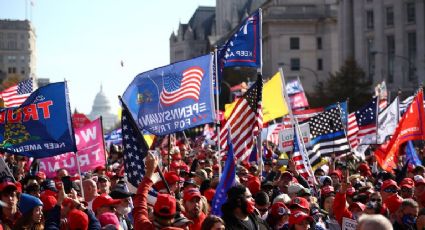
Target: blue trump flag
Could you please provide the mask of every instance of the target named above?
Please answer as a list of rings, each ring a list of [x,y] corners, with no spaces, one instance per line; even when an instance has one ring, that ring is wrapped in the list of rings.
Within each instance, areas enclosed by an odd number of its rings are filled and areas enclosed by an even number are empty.
[[[72,126],[70,109],[66,84],[64,81],[57,83],[53,83],[38,89],[29,96],[22,105],[18,107],[1,109],[0,112],[0,148],[2,151],[25,156],[37,158],[49,157],[68,152],[77,152]]]
[[[212,204],[212,208],[211,213],[218,216],[222,216],[221,206],[227,201],[227,191],[234,185],[235,181],[235,175],[236,173],[235,168],[236,168],[235,164],[233,148],[233,144],[232,144],[230,139],[230,135],[229,134],[227,140],[228,146],[228,150],[227,157],[220,181],[216,189],[216,192],[213,199]]]
[[[260,68],[262,64],[261,55],[261,28],[262,18],[261,9],[258,9],[241,23],[241,24],[237,31],[227,40],[225,44],[218,49],[218,60],[220,72],[221,72],[222,68],[227,67],[239,66],[252,67]]]
[[[415,165],[416,166],[422,165],[422,163],[418,156],[412,141],[408,141],[406,147],[406,161],[407,161],[411,164]]]
[[[164,135],[177,132],[203,124],[214,122],[215,115],[212,88],[212,65],[213,55],[209,54],[192,59],[176,63],[139,74],[134,79],[124,93],[122,98],[128,107],[130,112],[140,129],[144,129],[155,135]]]

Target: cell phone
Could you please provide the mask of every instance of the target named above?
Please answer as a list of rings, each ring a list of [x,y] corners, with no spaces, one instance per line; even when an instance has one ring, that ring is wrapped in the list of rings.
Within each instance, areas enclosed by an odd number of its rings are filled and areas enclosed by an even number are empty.
[[[277,165],[280,167],[286,165],[284,166],[288,165],[289,161],[289,159],[278,159],[277,161]]]
[[[67,194],[71,193],[72,185],[71,177],[69,176],[64,176],[63,178],[62,176],[62,181],[64,188],[65,193]]]

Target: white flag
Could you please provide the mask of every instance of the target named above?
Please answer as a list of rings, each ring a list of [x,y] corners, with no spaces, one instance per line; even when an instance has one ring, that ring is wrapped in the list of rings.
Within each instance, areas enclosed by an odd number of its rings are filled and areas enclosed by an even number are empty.
[[[392,135],[394,132],[398,124],[400,115],[399,114],[399,99],[397,96],[395,99],[386,109],[379,113],[378,122],[378,138],[377,142],[380,144],[384,143],[387,137]]]

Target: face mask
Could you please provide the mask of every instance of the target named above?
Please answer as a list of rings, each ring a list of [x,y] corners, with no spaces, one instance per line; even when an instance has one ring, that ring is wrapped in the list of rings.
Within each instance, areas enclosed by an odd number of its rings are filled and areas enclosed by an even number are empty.
[[[403,215],[402,220],[403,224],[408,225],[415,225],[416,223],[416,217],[406,214],[408,215]]]
[[[250,200],[247,200],[247,207],[246,209],[248,210],[246,210],[248,214],[250,214],[254,213],[255,207],[255,202]]]
[[[131,212],[131,208],[127,206],[128,207],[124,207],[120,206],[117,208],[117,212],[121,215],[126,215],[130,213]]]

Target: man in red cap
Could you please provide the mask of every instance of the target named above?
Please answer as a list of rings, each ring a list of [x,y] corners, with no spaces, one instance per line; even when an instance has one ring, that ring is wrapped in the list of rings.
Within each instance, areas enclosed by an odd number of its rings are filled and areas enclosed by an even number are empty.
[[[415,183],[414,183],[413,179],[409,178],[404,178],[400,183],[401,197],[405,199],[408,198],[413,198],[414,192],[414,187]]]
[[[389,197],[397,193],[399,189],[396,182],[395,181],[391,179],[384,180],[381,187],[381,191],[380,191],[383,202]]]
[[[338,191],[340,186],[341,186],[341,181],[343,180],[342,176],[342,172],[341,171],[337,169],[338,170],[335,170],[329,173],[330,178],[331,176],[332,181],[332,185],[335,189],[336,190]]]
[[[310,229],[310,225],[313,221],[313,218],[307,214],[301,211],[294,211],[296,212],[291,212],[291,214],[289,217],[289,225],[291,229],[300,230],[306,230]]]
[[[304,198],[300,197],[295,197],[291,202],[289,206],[291,212],[300,211],[301,211],[308,214],[309,212],[310,214],[310,205],[308,201]]]
[[[188,219],[192,221],[193,223],[189,225],[189,229],[192,230],[200,230],[203,222],[206,217],[206,214],[202,212],[202,209],[201,194],[198,188],[188,188],[184,190],[183,197],[183,203],[185,210],[185,215]]]
[[[104,193],[94,199],[93,202],[92,206],[93,210],[97,217],[106,212],[115,212],[115,206],[116,206],[122,202],[118,199],[116,200],[109,196],[108,194]]]
[[[170,172],[168,172],[164,173],[164,177],[171,191],[173,195],[174,194],[178,192],[180,183],[184,181],[184,179],[180,177],[179,176],[176,172],[172,171]],[[166,193],[168,192],[166,188],[165,184],[162,180],[160,181],[159,181],[154,185],[155,189],[161,193]]]
[[[155,204],[153,209],[154,221],[152,222],[149,218],[147,202],[148,191],[153,186],[152,178],[154,171],[157,167],[158,161],[152,154],[148,154],[145,159],[145,175],[141,183],[139,184],[136,195],[134,199],[134,210],[133,208],[134,228],[137,229],[149,230],[160,229],[168,230],[177,229],[181,229],[172,226],[174,222],[174,220],[176,213],[176,199],[172,195],[159,193]]]

